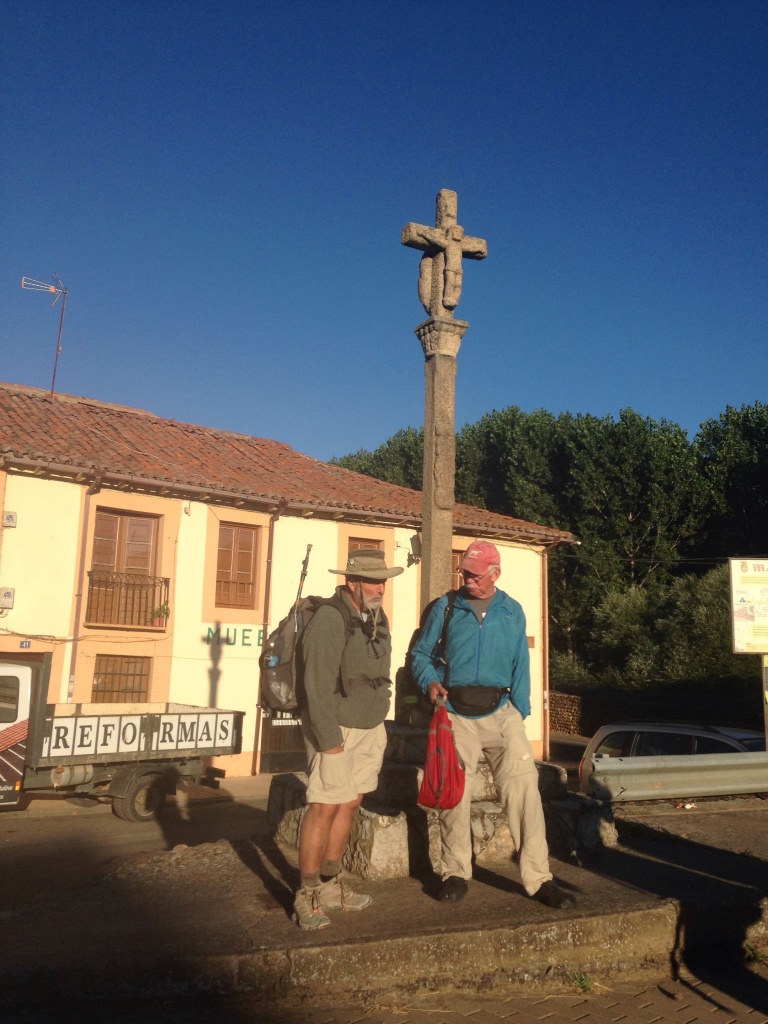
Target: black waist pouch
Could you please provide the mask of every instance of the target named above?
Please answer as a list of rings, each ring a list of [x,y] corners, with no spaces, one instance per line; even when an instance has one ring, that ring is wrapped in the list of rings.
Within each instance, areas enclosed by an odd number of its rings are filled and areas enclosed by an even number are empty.
[[[495,687],[479,685],[471,686],[450,686],[448,699],[452,707],[458,714],[468,717],[480,717],[494,712],[500,705],[504,697],[510,693],[509,688]]]

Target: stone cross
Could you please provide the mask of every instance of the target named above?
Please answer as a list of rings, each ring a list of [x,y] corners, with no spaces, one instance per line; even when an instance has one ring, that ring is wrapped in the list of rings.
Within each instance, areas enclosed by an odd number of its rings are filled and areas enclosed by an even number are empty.
[[[401,243],[424,251],[419,270],[419,296],[430,318],[415,328],[424,352],[426,393],[424,429],[423,497],[421,559],[421,608],[451,588],[451,562],[455,492],[455,391],[456,357],[468,323],[454,318],[454,311],[462,292],[462,258],[484,259],[487,255],[486,240],[466,236],[457,222],[457,193],[443,188],[438,194],[436,224],[434,228],[410,222],[402,230]]]
[[[427,313],[434,317],[453,317],[453,311],[458,304],[462,286],[462,258],[483,259],[487,256],[487,245],[486,240],[465,235],[464,230],[457,222],[457,193],[443,188],[437,195],[436,206],[436,223],[435,228],[411,222],[404,226],[401,236],[401,244],[424,251],[420,266],[418,291],[420,299]]]

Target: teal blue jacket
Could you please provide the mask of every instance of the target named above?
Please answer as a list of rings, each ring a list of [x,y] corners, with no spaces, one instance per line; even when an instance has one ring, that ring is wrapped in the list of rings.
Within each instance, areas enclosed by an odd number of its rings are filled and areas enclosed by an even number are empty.
[[[504,592],[497,589],[483,620],[479,622],[470,604],[459,594],[456,598],[449,626],[446,658],[450,665],[450,686],[480,685],[510,688],[512,703],[524,719],[530,715],[530,662],[524,611],[520,604]],[[433,664],[432,654],[441,633],[448,597],[444,595],[434,603],[412,652],[413,675],[425,693],[432,681],[444,682],[445,666]],[[449,700],[447,708],[455,714]]]

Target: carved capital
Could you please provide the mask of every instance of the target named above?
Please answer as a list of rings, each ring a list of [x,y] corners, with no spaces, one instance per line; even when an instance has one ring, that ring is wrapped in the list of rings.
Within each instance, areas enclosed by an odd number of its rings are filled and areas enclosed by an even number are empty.
[[[415,332],[421,343],[425,358],[436,354],[456,357],[463,337],[469,325],[467,321],[453,319],[432,317],[415,328]]]

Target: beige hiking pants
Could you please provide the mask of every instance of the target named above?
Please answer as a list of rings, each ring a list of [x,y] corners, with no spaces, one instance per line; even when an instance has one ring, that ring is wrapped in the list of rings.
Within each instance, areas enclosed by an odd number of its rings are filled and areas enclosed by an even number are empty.
[[[538,785],[538,773],[521,714],[508,702],[492,715],[472,719],[450,714],[458,751],[465,764],[466,778],[464,797],[458,807],[439,813],[442,844],[441,877],[457,876],[469,880],[472,875],[472,846],[470,820],[471,797],[478,760],[483,753],[490,767],[498,790],[500,802],[507,816],[524,888],[532,896],[545,881],[553,879],[549,867],[544,816]]]

